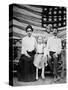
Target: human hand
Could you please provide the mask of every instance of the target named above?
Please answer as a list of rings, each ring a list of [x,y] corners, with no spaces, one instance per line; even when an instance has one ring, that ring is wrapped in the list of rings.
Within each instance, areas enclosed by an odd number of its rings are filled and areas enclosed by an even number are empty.
[[[48,58],[51,59],[51,57],[52,56],[48,55]]]
[[[55,57],[58,57],[57,53],[56,53],[52,55]]]
[[[27,52],[25,55],[30,58],[31,57]]]
[[[26,56],[30,58],[32,56],[28,55]]]

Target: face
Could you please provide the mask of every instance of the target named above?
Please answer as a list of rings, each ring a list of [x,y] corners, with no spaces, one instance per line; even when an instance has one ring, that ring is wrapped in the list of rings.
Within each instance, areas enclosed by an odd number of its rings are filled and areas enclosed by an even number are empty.
[[[46,29],[48,34],[49,32],[50,34],[50,27],[48,25]]]
[[[38,37],[38,43],[42,43],[42,37]]]
[[[50,33],[53,34],[53,29],[51,27]]]
[[[28,28],[27,30],[27,34],[30,38],[32,34],[32,32],[31,28]]]
[[[57,36],[57,29],[54,29],[53,34],[55,36]]]

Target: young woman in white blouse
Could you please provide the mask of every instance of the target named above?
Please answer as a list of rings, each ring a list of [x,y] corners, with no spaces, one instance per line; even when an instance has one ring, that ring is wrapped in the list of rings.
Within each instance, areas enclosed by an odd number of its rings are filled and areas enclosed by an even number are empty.
[[[35,79],[35,68],[33,64],[34,58],[35,53],[36,41],[35,37],[32,36],[33,29],[32,26],[28,25],[26,28],[26,32],[27,34],[22,40],[22,45],[21,56],[19,61],[18,70],[18,80],[25,81],[26,82],[30,81],[34,81]]]

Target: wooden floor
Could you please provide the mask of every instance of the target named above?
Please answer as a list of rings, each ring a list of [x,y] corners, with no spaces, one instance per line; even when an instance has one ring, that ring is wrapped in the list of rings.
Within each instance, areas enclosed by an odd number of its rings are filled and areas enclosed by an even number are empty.
[[[44,81],[43,79],[42,81],[42,78],[40,76],[38,81],[30,82],[26,82],[18,81],[17,78],[13,78],[13,82],[14,86],[28,86],[32,85],[30,86],[38,85],[42,85],[53,84],[57,84],[66,83],[66,76],[64,76],[64,78],[59,80],[55,82],[54,81],[53,76],[46,76]]]

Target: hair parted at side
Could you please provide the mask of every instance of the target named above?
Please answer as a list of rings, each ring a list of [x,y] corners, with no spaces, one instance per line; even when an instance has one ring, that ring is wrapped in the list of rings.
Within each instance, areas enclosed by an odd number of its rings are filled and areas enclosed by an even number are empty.
[[[28,25],[26,28],[26,33],[29,28],[33,31],[33,29],[31,25]]]

